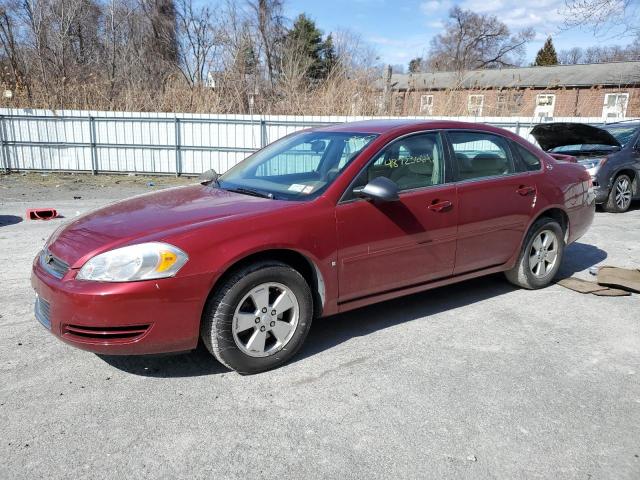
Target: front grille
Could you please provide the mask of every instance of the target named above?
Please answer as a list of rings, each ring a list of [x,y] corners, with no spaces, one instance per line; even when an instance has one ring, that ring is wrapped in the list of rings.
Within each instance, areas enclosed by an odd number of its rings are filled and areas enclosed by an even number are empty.
[[[120,327],[101,327],[85,326],[66,324],[63,328],[63,334],[69,336],[76,337],[85,340],[95,340],[101,343],[116,343],[119,341],[131,341],[143,336],[148,330],[151,325],[118,326]]]
[[[63,278],[66,273],[69,269],[69,266],[64,262],[50,253],[48,250],[43,250],[40,254],[40,266],[44,269],[50,274],[55,277],[59,279]]]
[[[44,326],[48,329],[51,329],[50,312],[50,306],[48,302],[43,299],[37,295],[35,305],[35,315],[37,320]]]

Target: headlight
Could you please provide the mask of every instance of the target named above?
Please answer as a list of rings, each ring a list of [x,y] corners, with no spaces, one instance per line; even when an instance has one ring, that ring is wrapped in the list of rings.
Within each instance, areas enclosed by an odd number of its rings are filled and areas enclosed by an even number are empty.
[[[187,261],[188,257],[182,250],[169,244],[156,242],[150,242],[123,247],[97,255],[89,260],[81,269],[76,278],[80,280],[111,282],[121,282],[164,278],[174,276]]]
[[[595,158],[591,159],[579,160],[579,164],[583,166],[585,168],[589,170],[594,169],[599,167],[606,161],[606,157],[602,157],[604,158]]]

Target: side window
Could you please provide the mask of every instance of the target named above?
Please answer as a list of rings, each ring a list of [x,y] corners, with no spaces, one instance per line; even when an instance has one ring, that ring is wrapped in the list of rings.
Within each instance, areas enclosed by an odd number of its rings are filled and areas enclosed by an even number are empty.
[[[365,183],[377,177],[386,177],[394,181],[398,186],[400,190],[407,190],[435,185],[444,184],[444,161],[441,134],[434,132],[411,135],[396,141],[389,145],[376,156],[366,169],[365,174],[359,179],[359,183]]]
[[[345,139],[344,147],[341,154],[338,166],[339,169],[341,169],[372,140],[372,137],[360,136],[355,136]]]
[[[518,155],[526,171],[537,171],[541,168],[541,163],[539,158],[531,152],[519,144],[515,142],[510,142],[514,152]]]
[[[506,140],[499,136],[491,134],[478,132],[451,132],[447,134],[452,144],[460,180],[465,180],[511,174],[515,172],[513,165],[509,157]]]

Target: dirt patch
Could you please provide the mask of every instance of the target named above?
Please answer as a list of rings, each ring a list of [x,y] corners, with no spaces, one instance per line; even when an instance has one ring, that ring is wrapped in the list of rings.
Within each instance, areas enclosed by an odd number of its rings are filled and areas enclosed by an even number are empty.
[[[196,179],[192,177],[184,177],[137,175],[95,175],[80,173],[12,173],[10,174],[0,174],[0,202],[9,201],[19,201],[30,202],[34,201],[77,200],[100,198],[125,197],[129,194],[140,193],[141,189],[153,190],[195,183]],[[56,205],[44,205],[54,207]]]

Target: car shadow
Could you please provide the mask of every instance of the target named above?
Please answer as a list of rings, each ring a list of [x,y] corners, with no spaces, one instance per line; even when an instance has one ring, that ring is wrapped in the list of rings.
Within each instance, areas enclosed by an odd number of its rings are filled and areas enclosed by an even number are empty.
[[[301,350],[289,363],[295,363],[334,347],[353,338],[367,335],[396,325],[437,314],[444,311],[462,307],[512,292],[517,288],[507,282],[502,274],[495,274],[407,296],[314,321],[307,339]],[[136,356],[120,356],[98,355],[103,361],[120,370],[139,376],[164,378],[175,377],[191,377],[227,373],[231,371],[219,363],[211,356],[201,343],[195,351],[181,354]],[[607,258],[606,252],[594,246],[581,243],[575,243],[567,247],[560,275],[568,276],[597,264]]]
[[[0,227],[12,225],[19,223],[23,221],[23,218],[19,216],[11,215],[0,215]]]
[[[574,242],[566,248],[564,257],[556,279],[568,278],[578,272],[585,270],[602,262],[608,257],[607,252],[593,245],[578,242]]]
[[[128,373],[141,376],[162,378],[185,377],[191,377],[226,373],[231,371],[214,359],[203,344],[199,343],[198,347],[193,351],[182,353],[158,355],[148,355],[128,356],[95,354],[101,359],[113,367]]]

